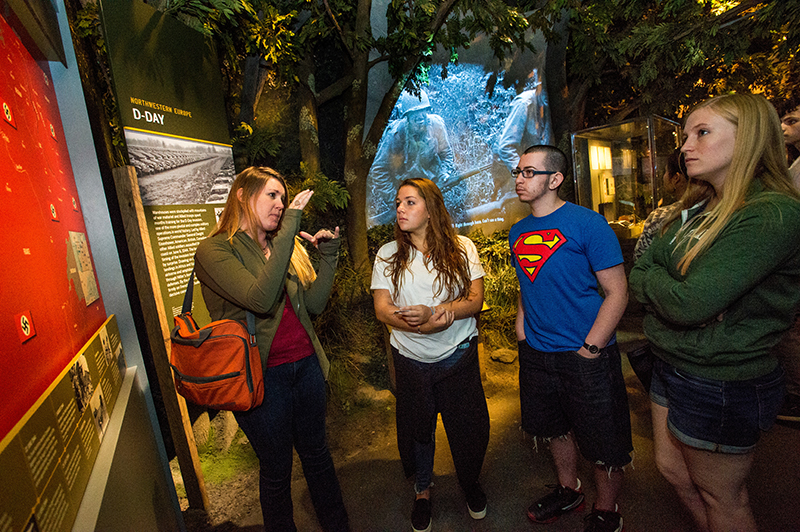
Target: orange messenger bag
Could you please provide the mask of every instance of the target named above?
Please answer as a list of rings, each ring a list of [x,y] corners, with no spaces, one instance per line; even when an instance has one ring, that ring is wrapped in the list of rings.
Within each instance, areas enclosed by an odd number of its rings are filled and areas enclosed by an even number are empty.
[[[193,295],[194,275],[192,270],[181,313],[174,320],[176,325],[171,332],[171,362],[177,392],[192,403],[218,410],[245,411],[262,404],[264,389],[262,365],[255,334],[255,316],[247,310],[246,323],[238,320],[217,320],[202,328],[198,327],[191,313]]]

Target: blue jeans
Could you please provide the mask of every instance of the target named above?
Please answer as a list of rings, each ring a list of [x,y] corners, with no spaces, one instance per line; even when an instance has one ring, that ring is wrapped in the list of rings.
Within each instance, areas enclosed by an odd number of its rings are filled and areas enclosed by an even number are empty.
[[[294,532],[293,507],[291,496],[291,477],[294,446],[301,460],[304,474],[318,521],[324,531],[349,531],[348,520],[333,462],[327,445],[325,420],[326,406],[326,392],[324,379],[316,356],[312,354],[298,361],[264,369],[265,396],[262,405],[245,412],[235,412],[236,419],[255,451],[260,463],[260,497],[265,531]]]

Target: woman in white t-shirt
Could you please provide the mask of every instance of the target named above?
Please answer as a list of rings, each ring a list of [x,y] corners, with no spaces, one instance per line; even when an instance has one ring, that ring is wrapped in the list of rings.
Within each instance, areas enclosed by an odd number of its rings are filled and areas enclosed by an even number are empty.
[[[471,517],[481,519],[486,515],[486,497],[478,481],[489,438],[489,416],[480,376],[477,348],[476,315],[483,306],[483,270],[474,244],[467,238],[456,234],[439,188],[429,179],[415,178],[402,181],[396,197],[395,240],[383,246],[376,257],[371,286],[377,318],[390,327],[397,399],[396,414],[399,451],[406,476],[415,475],[416,496],[412,513],[412,525],[415,532],[428,532],[431,527],[430,490],[433,466],[437,417],[441,413],[456,471]]]

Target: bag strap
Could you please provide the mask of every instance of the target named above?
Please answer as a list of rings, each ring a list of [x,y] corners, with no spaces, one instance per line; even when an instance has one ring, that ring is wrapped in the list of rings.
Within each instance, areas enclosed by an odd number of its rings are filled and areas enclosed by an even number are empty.
[[[181,313],[184,314],[190,313],[192,308],[195,267],[194,266],[189,278],[187,289],[185,294]],[[251,347],[256,345],[256,340],[255,315],[245,308],[246,314],[247,328],[250,338],[249,337]],[[242,264],[245,265],[243,259],[236,249],[231,246],[233,253]]]
[[[250,337],[250,346],[256,346],[255,323],[255,315],[245,308],[246,312],[247,327]],[[244,261],[240,254],[231,243],[231,249],[233,253],[242,264],[244,267]]]
[[[193,267],[192,271],[189,278],[188,284],[183,303],[181,314],[186,314],[191,312],[192,306],[193,295],[194,277],[195,268]]]

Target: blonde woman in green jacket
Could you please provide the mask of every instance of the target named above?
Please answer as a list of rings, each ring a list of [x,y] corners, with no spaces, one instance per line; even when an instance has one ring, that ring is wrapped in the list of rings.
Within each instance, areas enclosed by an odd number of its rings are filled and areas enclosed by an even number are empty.
[[[233,184],[224,210],[212,235],[200,243],[196,255],[196,274],[201,283],[203,296],[212,319],[244,319],[248,310],[256,316],[256,335],[264,373],[264,402],[247,412],[235,412],[235,417],[257,454],[260,464],[260,501],[266,531],[295,531],[291,493],[291,473],[294,447],[299,455],[318,521],[324,531],[349,531],[348,518],[325,434],[326,391],[325,386],[329,365],[312,325],[310,314],[318,314],[323,311],[331,290],[338,256],[339,230],[320,230],[314,235],[299,230],[301,215],[312,194],[310,190],[299,192],[285,210],[287,189],[282,177],[272,169],[251,167],[240,173]],[[316,273],[297,235],[318,248],[321,259]]]
[[[643,327],[657,357],[651,387],[651,406],[657,467],[675,489],[701,531],[756,531],[756,526],[748,500],[746,484],[760,432],[771,428],[783,397],[783,375],[772,349],[792,323],[800,297],[800,249],[797,238],[800,233],[800,196],[790,181],[777,114],[763,96],[736,94],[713,98],[697,106],[686,119],[683,148],[690,185],[681,204],[631,272],[629,283],[632,293],[649,308]]]

